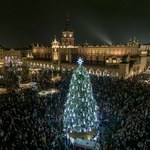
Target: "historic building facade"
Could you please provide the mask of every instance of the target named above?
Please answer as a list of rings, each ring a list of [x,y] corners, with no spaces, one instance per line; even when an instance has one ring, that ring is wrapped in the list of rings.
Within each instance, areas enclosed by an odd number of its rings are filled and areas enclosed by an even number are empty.
[[[21,55],[21,51],[20,50],[16,50],[10,49],[12,50],[4,50],[3,54],[4,60],[5,67],[6,66],[14,66],[21,65],[22,61],[20,60],[22,59]]]
[[[36,45],[33,46],[32,50],[8,50],[10,51],[0,49],[0,65],[4,64],[5,66],[18,64],[22,62],[27,65],[31,68],[53,68],[51,69],[58,68],[64,70],[68,69],[72,69],[76,67],[76,62],[79,57],[83,57],[85,67],[88,69],[89,73],[94,74],[106,76],[119,76],[125,78],[127,78],[137,74],[145,70],[147,66],[149,61],[148,56],[150,50],[149,46],[140,45],[137,39],[129,40],[128,44],[110,45],[96,45],[94,46],[88,43],[84,43],[83,45],[75,45],[74,33],[71,27],[70,22],[69,16],[67,16],[64,31],[62,31],[62,35],[60,43],[57,41],[56,36],[50,46],[48,47]]]
[[[0,74],[3,70],[4,62],[4,54],[3,56],[4,51],[1,47],[0,49]]]
[[[76,67],[76,62],[79,57],[81,57],[84,59],[84,63],[86,67],[89,71],[90,73],[102,75],[121,76],[121,77],[126,78],[130,77],[143,71],[147,66],[147,51],[144,51],[146,50],[139,48],[141,47],[137,39],[135,38],[124,45],[121,44],[117,45],[96,45],[94,46],[90,44],[86,43],[82,45],[79,46],[74,44],[75,39],[74,38],[74,34],[70,24],[70,21],[69,16],[67,16],[64,30],[62,33],[61,42],[59,43],[55,37],[52,43],[50,44],[53,46],[49,47],[39,46],[40,45],[33,46],[32,55],[33,55],[33,59],[31,60],[27,60],[27,63],[37,67],[45,66],[49,66],[58,67],[62,69],[66,69],[68,68],[70,69]]]

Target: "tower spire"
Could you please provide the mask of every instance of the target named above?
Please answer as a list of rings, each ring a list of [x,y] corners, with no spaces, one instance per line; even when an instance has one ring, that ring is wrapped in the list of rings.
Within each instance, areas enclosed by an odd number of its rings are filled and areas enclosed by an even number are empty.
[[[54,40],[57,40],[56,34],[55,33]]]
[[[62,33],[61,43],[63,46],[67,46],[72,45],[73,47],[74,43],[74,38],[72,29],[70,23],[70,18],[68,13],[67,11],[66,16],[65,27],[63,32]]]
[[[71,25],[70,22],[70,17],[68,11],[66,13],[66,19],[64,31],[72,31]]]

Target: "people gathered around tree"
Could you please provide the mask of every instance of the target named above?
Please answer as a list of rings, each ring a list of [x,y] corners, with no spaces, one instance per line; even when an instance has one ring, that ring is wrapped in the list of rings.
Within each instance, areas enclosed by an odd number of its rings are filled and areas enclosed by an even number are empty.
[[[5,94],[0,94],[0,150],[28,150],[32,149],[39,150],[64,150],[67,148],[72,149],[66,146],[66,139],[65,134],[63,130],[63,118],[64,104],[65,104],[72,72],[66,72],[61,74],[61,81],[53,83],[49,79],[49,72],[42,75],[38,76],[38,80],[34,79],[37,83],[40,90],[51,88],[55,88],[59,89],[60,93],[51,94],[44,96],[40,96],[36,90],[29,89],[21,90],[17,92],[12,92]],[[117,78],[97,76],[95,75],[90,75],[91,80],[93,89],[94,97],[97,101],[99,108],[100,113],[99,118],[100,125],[110,131],[107,133],[99,131],[99,137],[98,142],[102,143],[106,145],[105,149],[116,150],[146,150],[150,149],[150,84],[140,81],[148,78],[148,75],[141,74],[126,80]]]

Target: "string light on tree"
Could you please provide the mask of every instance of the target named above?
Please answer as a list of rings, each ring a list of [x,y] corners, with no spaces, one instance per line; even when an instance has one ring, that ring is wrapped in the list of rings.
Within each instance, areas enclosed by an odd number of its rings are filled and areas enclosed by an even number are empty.
[[[77,62],[79,64],[78,65],[77,69],[73,73],[69,88],[69,92],[67,98],[67,100],[65,104],[64,116],[63,121],[65,130],[71,133],[74,132],[89,132],[92,130],[97,128],[98,124],[97,118],[98,110],[97,104],[95,98],[94,100],[92,88],[89,75],[84,66],[83,68],[83,59],[80,57]]]

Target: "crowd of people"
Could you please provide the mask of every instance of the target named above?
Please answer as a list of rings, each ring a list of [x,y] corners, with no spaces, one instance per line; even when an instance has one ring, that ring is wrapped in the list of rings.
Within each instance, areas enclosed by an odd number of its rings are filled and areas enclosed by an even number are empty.
[[[63,104],[67,93],[63,90],[68,88],[69,81],[66,81],[69,76],[66,75],[67,78],[63,78],[62,82],[56,85],[61,92],[57,94],[53,94],[45,96],[38,95],[38,91],[33,90],[29,89],[22,90],[17,93],[8,93],[0,96],[0,134],[0,139],[1,143],[0,146],[0,150],[26,150],[30,149],[49,150],[65,150],[65,138],[63,132],[62,118],[63,108]],[[45,84],[41,87],[47,88],[47,84],[39,78],[39,87],[41,83]],[[50,83],[49,87],[53,86]],[[62,83],[66,82],[66,84]]]
[[[119,79],[116,78],[102,77],[97,78],[93,77],[92,80],[93,86],[93,90],[103,116],[103,124],[107,127],[111,129],[112,133],[110,139],[111,139],[108,144],[110,149],[124,150],[129,149],[142,150],[146,150],[150,149],[150,108],[150,85],[143,82],[144,83],[139,82],[139,79],[142,79],[148,76],[143,74],[142,75],[136,76],[127,80]],[[149,77],[150,79],[150,74]]]
[[[38,78],[37,83],[40,89],[55,87],[61,91],[56,94],[51,95],[43,96],[38,95],[38,91],[32,90],[30,89],[22,90],[17,93],[8,93],[0,96],[0,139],[1,143],[0,146],[0,150],[18,150],[16,149],[25,150],[31,149],[44,150],[63,150],[68,147],[66,147],[65,135],[63,131],[63,119],[64,103],[65,103],[71,77],[72,72],[67,72],[62,74],[62,80],[55,83],[49,82],[49,76],[46,72],[44,75],[46,77],[40,76]],[[117,78],[105,77],[90,75],[93,88],[93,93],[99,107],[100,113],[101,114],[99,118],[101,123],[106,129],[110,131],[109,133],[103,132],[100,136],[100,143],[102,137],[110,137],[102,141],[107,145],[107,149],[118,150],[128,150],[132,149],[139,150],[146,150],[150,149],[149,138],[150,140],[150,85],[143,83],[137,81],[145,76],[144,75],[136,76],[131,79],[125,80]]]

